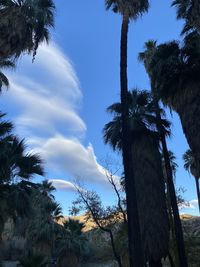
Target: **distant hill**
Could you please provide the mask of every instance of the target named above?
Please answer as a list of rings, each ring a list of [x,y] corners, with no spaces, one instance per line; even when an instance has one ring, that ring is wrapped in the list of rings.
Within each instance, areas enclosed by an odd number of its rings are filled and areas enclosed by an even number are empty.
[[[64,221],[69,219],[70,218],[74,220],[76,220],[80,221],[80,222],[85,224],[84,231],[85,232],[89,231],[95,228],[97,228],[97,227],[93,220],[91,219],[87,221],[86,220],[86,215],[80,215],[78,216],[64,216],[64,218],[59,220],[59,222],[61,225]],[[197,220],[198,221],[200,220],[200,216],[195,216],[188,214],[184,214],[180,215],[180,216],[183,223],[189,221],[191,220],[192,222]]]
[[[96,224],[92,221],[94,220],[90,220],[86,221],[86,215],[81,215],[77,216],[64,216],[64,218],[61,218],[58,222],[58,223],[63,224],[64,221],[69,220],[69,218],[71,219],[80,221],[80,222],[85,224],[85,227],[83,229],[84,232],[87,232],[91,230],[96,228]]]
[[[187,253],[190,267],[200,267],[200,216],[194,216],[187,214],[182,214],[181,217],[184,234],[184,238],[185,240]],[[85,223],[84,231],[86,234],[90,243],[92,244],[92,247],[97,247],[96,254],[96,259],[98,260],[102,259],[104,262],[110,262],[112,255],[112,251],[109,247],[108,237],[106,233],[103,233],[99,230],[97,228],[95,224],[92,220],[85,222],[85,215],[80,216],[70,217],[65,216],[65,220],[72,219],[78,220],[81,222]],[[163,266],[168,267],[169,266],[167,262]],[[99,266],[104,266],[103,264]]]

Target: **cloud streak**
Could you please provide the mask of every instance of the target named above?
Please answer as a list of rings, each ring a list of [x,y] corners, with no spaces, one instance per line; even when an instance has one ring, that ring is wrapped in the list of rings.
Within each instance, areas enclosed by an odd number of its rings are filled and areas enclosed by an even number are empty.
[[[56,189],[59,190],[60,190],[68,192],[76,192],[76,188],[74,184],[68,181],[63,180],[59,179],[50,179],[49,182],[51,182]]]
[[[50,135],[54,134],[58,130],[59,132],[59,124],[67,125],[67,132],[74,135],[83,134],[86,130],[86,126],[82,119],[78,115],[75,109],[72,108],[60,98],[54,95],[52,96],[44,96],[42,91],[28,90],[29,86],[28,84],[23,86],[16,84],[15,80],[11,80],[11,89],[10,93],[11,97],[15,102],[17,99],[17,105],[24,111],[17,118],[16,122],[19,127],[28,129],[32,132],[35,130],[46,133],[46,135]],[[36,83],[34,88],[38,88]],[[47,88],[43,88],[44,91]]]
[[[3,95],[1,101],[11,107],[9,113],[14,120],[16,125],[17,131],[21,136],[26,138],[33,151],[40,152],[46,163],[48,174],[50,178],[52,170],[58,179],[53,181],[55,186],[59,189],[73,190],[73,186],[70,182],[59,179],[59,177],[77,177],[84,178],[86,181],[96,183],[105,183],[107,181],[103,167],[98,164],[92,144],[85,146],[81,143],[87,133],[87,128],[85,123],[82,119],[79,114],[80,105],[82,100],[82,94],[79,81],[71,62],[62,52],[56,44],[51,44],[48,46],[42,45],[38,52],[36,60],[34,64],[31,63],[31,58],[27,56],[23,60],[19,65],[16,73],[8,73],[10,81],[10,90]]]
[[[193,200],[192,200],[188,202],[187,203],[180,206],[181,211],[183,209],[193,210],[197,209],[198,205],[198,201],[199,200],[195,199]]]
[[[83,179],[88,182],[96,181],[97,182],[105,182],[107,181],[106,177],[105,172],[102,166],[98,164],[92,145],[90,143],[86,148],[76,139],[67,139],[62,136],[54,136],[46,141],[42,147],[38,149],[43,156],[51,165],[56,167],[58,166],[62,169],[64,173],[69,173],[73,177],[78,177]]]

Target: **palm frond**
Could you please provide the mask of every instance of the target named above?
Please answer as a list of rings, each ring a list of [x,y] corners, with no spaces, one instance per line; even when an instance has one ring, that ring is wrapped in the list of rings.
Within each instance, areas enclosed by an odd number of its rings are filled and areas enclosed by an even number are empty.
[[[7,1],[5,0],[0,2],[0,7],[1,21],[0,32],[3,32],[5,34],[1,34],[0,47],[0,53],[3,58],[14,57],[18,57],[24,52],[33,53],[33,58],[35,57],[38,46],[44,41],[48,41],[50,36],[49,31],[50,28],[54,27],[54,20],[55,6],[53,0],[35,0]]]
[[[122,15],[128,14],[129,18],[134,20],[148,11],[149,7],[149,1],[147,0],[139,0],[141,1],[135,0],[105,0],[105,5],[107,10],[110,9],[114,12],[116,13],[120,13]]]

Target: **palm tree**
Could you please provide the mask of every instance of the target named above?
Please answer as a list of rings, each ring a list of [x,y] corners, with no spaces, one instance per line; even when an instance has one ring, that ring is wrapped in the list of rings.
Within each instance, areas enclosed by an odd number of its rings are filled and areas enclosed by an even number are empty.
[[[65,266],[66,262],[68,262],[69,266],[78,266],[82,255],[86,252],[88,248],[87,243],[87,239],[85,235],[83,233],[84,224],[77,220],[70,219],[66,221],[65,221],[63,225],[63,232],[61,237],[58,241],[57,245],[58,263],[59,266]]]
[[[184,163],[184,167],[187,171],[193,175],[195,179],[197,195],[198,199],[199,210],[200,212],[200,190],[199,186],[200,172],[200,162],[196,160],[191,150],[189,149],[184,153],[183,157]]]
[[[38,248],[44,253],[49,256],[53,254],[55,250],[55,245],[56,237],[62,230],[62,226],[58,224],[59,220],[63,218],[62,213],[62,209],[60,205],[53,198],[52,193],[55,189],[50,182],[45,181],[41,184],[37,184],[37,188],[32,192],[31,197],[31,204],[32,202],[31,208],[32,216],[29,221],[26,234],[27,238],[27,242],[28,246]]]
[[[0,184],[11,184],[18,180],[23,180],[21,179],[29,180],[32,176],[37,174],[43,176],[44,172],[41,159],[39,155],[26,152],[26,146],[24,140],[20,140],[12,133],[13,129],[13,124],[8,121],[2,120],[0,123]],[[5,114],[0,113],[0,119],[4,118]]]
[[[62,249],[66,251],[67,248],[67,250],[72,249],[72,251],[76,252],[80,258],[81,249],[82,250],[84,250],[84,246],[86,239],[83,235],[83,229],[85,225],[77,220],[70,219],[66,221],[65,221],[63,225],[65,233],[66,233],[66,238],[68,241],[68,246],[62,247]],[[61,247],[60,248],[61,250]]]
[[[185,136],[196,158],[200,161],[200,145],[199,141],[200,135],[200,127],[198,115],[200,103],[199,98],[199,90],[198,90],[200,82],[199,76],[200,66],[200,35],[196,32],[192,32],[185,37],[183,46],[181,46],[175,41],[163,44],[158,46],[150,65],[151,73],[152,71],[151,79],[154,85],[153,89],[165,105],[166,105],[177,112],[180,118]]]
[[[129,250],[130,264],[131,267],[134,266],[143,267],[141,248],[141,243],[139,221],[138,214],[137,199],[135,185],[135,180],[134,169],[131,150],[130,145],[131,138],[128,120],[128,90],[127,67],[127,44],[129,23],[131,19],[136,20],[139,16],[148,11],[149,5],[149,0],[105,0],[106,9],[112,9],[116,13],[122,14],[121,38],[120,59],[120,69],[121,99],[121,106],[122,110],[121,114],[122,118],[122,134],[123,146],[122,150],[124,169],[126,184],[127,211],[128,223]]]
[[[151,89],[153,96],[156,108],[157,123],[157,127],[159,132],[162,146],[164,163],[165,163],[165,169],[167,181],[168,195],[168,200],[172,208],[174,219],[174,225],[173,223],[172,224],[171,207],[169,213],[170,219],[172,226],[172,231],[174,226],[176,239],[178,250],[179,261],[181,266],[187,267],[187,260],[185,250],[182,227],[180,218],[179,213],[176,195],[176,192],[173,180],[173,171],[172,156],[168,150],[164,130],[161,121],[161,116],[159,104],[160,92],[157,90],[158,84],[155,77],[160,74],[155,72],[154,66],[155,56],[159,49],[158,49],[156,41],[151,40],[145,43],[145,47],[143,52],[139,53],[139,60],[143,62],[151,83]],[[170,69],[170,60],[168,64],[168,69]],[[169,91],[172,88],[168,88]],[[170,50],[169,53],[170,56]],[[159,69],[159,64],[158,67]]]
[[[0,111],[0,142],[2,142],[3,138],[7,137],[6,136],[10,135],[11,131],[12,133],[13,128],[14,128],[12,123],[5,120],[2,120],[6,114],[5,113],[1,113]]]
[[[29,194],[33,184],[27,181],[35,175],[43,175],[44,171],[43,170],[42,161],[38,154],[31,154],[26,152],[26,148],[23,140],[20,141],[12,132],[13,130],[13,124],[7,121],[3,120],[0,123],[0,192],[1,190],[0,199],[0,233],[3,229],[4,224],[9,216],[15,220],[18,215],[22,217],[26,215],[30,207]],[[4,118],[5,114],[0,114],[0,119]]]
[[[83,228],[85,227],[84,223],[79,222],[81,221],[71,219],[70,217],[69,220],[65,221],[64,225],[63,223],[64,228],[70,232],[74,237],[79,236],[83,235],[82,234]]]
[[[142,247],[144,258],[144,262],[150,262],[151,266],[161,266],[161,258],[167,256],[168,252],[168,233],[168,218],[166,206],[165,195],[164,180],[162,171],[161,156],[159,150],[159,135],[156,128],[156,118],[155,109],[150,95],[147,91],[138,92],[137,90],[133,90],[128,96],[129,112],[129,124],[130,126],[132,139],[130,144],[129,144],[133,152],[133,158],[135,165],[136,191],[138,199],[139,217],[142,241]],[[110,144],[113,148],[122,151],[122,131],[121,104],[117,103],[112,105],[107,110],[114,115],[113,120],[107,124],[104,129],[104,136],[105,142]],[[169,122],[163,119],[162,123],[166,129],[169,127]]]
[[[195,29],[196,31],[197,29],[200,34],[200,19],[199,21],[200,15],[200,4],[199,0],[174,0],[172,4],[172,6],[176,6],[177,8],[177,18],[180,19],[184,19],[185,21],[185,23],[182,34],[187,32]]]
[[[40,184],[38,184],[40,192],[45,196],[48,197],[53,200],[55,199],[54,195],[51,193],[55,192],[56,188],[53,185],[51,181],[45,180]]]
[[[168,152],[170,161],[170,163],[173,174],[174,180],[176,178],[176,174],[178,166],[177,162],[176,161],[176,157],[173,152],[169,150]]]
[[[172,170],[173,176],[173,180],[175,181],[177,169],[178,167],[178,165],[176,161],[176,157],[174,153],[174,151],[173,153],[170,149],[168,152],[169,156],[170,164]],[[166,169],[165,163],[164,156],[162,153],[162,161],[163,169],[164,177],[167,184],[167,173],[165,167]]]
[[[0,0],[0,41],[0,58],[18,57],[24,52],[33,52],[33,58],[35,57],[37,49],[40,43],[44,41],[48,42],[49,38],[49,29],[54,26],[54,16],[55,6],[53,0]]]
[[[10,60],[1,58],[0,59],[0,93],[3,86],[6,87],[10,86],[9,85],[9,82],[7,77],[5,75],[1,70],[4,69],[10,68],[14,68],[15,66],[14,62]]]
[[[15,222],[18,217],[23,218],[29,216],[30,207],[31,205],[30,196],[31,190],[35,187],[33,183],[24,180],[20,181],[22,179],[28,179],[35,174],[42,174],[42,167],[36,166],[33,162],[35,158],[31,158],[30,162],[29,159],[30,158],[22,159],[20,164],[15,165],[12,161],[12,166],[8,166],[14,158],[14,156],[10,162],[5,155],[0,155],[0,171],[1,175],[0,180],[0,192],[1,190],[0,199],[0,233],[3,231],[4,225],[8,218],[12,218]],[[8,150],[4,150],[5,153]],[[36,165],[39,163],[36,161]]]
[[[13,136],[9,136],[4,139],[4,140],[0,142],[1,153],[0,154],[0,179],[1,183],[4,182],[11,183],[9,184],[15,183],[20,179],[24,179],[28,180],[34,176],[32,175],[41,175],[41,177],[44,173],[42,165],[42,161],[38,154],[34,154],[26,153],[25,151],[26,147],[24,141],[25,140],[19,140],[17,137]]]
[[[166,169],[166,163],[164,155],[164,153],[162,153],[162,161],[163,173],[165,181],[166,192],[167,200],[167,205],[169,218],[171,233],[172,238],[170,246],[170,249],[174,255],[175,259],[175,262],[178,263],[178,259],[177,255],[179,256],[177,248],[176,237],[175,231],[173,211],[172,209],[170,189],[168,181],[169,173]],[[169,150],[168,153],[167,157],[169,157],[170,165],[173,177],[173,183],[175,183],[176,173],[176,172],[178,165],[176,162],[176,158],[173,152]],[[180,203],[178,202],[183,200],[182,199],[179,191],[177,189],[176,192],[176,197],[177,205]],[[173,258],[170,252],[168,257],[172,267],[173,265],[174,267]]]

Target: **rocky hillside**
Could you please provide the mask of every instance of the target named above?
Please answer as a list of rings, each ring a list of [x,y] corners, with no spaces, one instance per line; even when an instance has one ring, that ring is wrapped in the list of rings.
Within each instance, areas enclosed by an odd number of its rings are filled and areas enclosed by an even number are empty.
[[[200,217],[183,216],[182,221],[186,246],[188,257],[190,264],[189,266],[192,267],[200,267]]]
[[[200,217],[196,217],[189,215],[182,215],[181,218],[184,232],[184,236],[186,244],[186,248],[189,262],[189,267],[200,267]],[[96,257],[94,260],[98,261],[98,262],[102,260],[108,263],[99,263],[99,266],[111,266],[112,252],[111,248],[109,244],[109,239],[106,233],[102,233],[100,230],[96,229],[94,224],[91,220],[90,222],[86,222],[85,231],[86,236],[87,235],[88,239],[91,244],[91,247],[96,248],[95,253]],[[77,219],[84,223],[84,216],[77,217],[72,218]],[[164,266],[169,267],[167,260]]]

